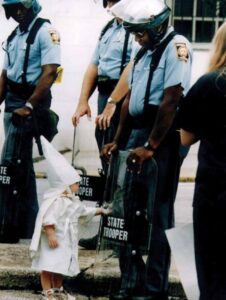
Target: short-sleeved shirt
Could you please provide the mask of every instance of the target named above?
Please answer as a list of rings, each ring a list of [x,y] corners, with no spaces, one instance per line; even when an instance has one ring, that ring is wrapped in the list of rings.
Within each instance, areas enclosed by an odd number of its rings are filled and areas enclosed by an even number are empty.
[[[181,128],[196,135],[201,141],[199,153],[199,163],[203,166],[222,168],[226,168],[226,80],[225,75],[223,75],[219,72],[211,72],[202,76],[193,86],[188,93],[186,97],[182,100],[179,112]]]
[[[41,27],[37,33],[36,37],[33,43],[30,48],[26,80],[31,85],[36,85],[40,76],[42,72],[42,66],[49,64],[53,64],[60,65],[61,61],[60,54],[60,42],[59,33],[54,29],[52,25],[47,22],[45,22]],[[18,83],[22,83],[23,63],[24,63],[25,51],[27,46],[26,41],[30,30],[36,19],[36,17],[30,25],[27,32],[21,32],[19,28],[17,28],[15,37],[11,40],[7,46],[4,62],[3,69],[7,70],[7,77],[11,80]]]
[[[222,76],[221,77],[219,72],[211,72],[202,76],[192,87],[185,98],[181,101],[180,116],[180,121],[181,127],[187,131],[197,134],[201,138],[207,138],[217,142],[219,139],[219,133],[226,130],[225,128],[226,124],[226,96],[226,78]]]
[[[159,106],[163,99],[165,89],[172,86],[181,85],[183,89],[183,94],[185,95],[189,89],[191,74],[192,55],[192,51],[189,41],[183,36],[177,34],[169,43],[163,53],[156,69],[154,72],[150,88],[149,104]],[[133,71],[131,71],[130,80],[133,76],[132,86],[130,83],[131,93],[129,108],[130,113],[133,117],[143,113],[144,105],[144,101],[146,90],[149,73],[150,65],[152,59],[153,51],[147,50],[143,57],[136,64]],[[165,36],[163,39],[167,37],[169,33],[173,31],[173,27],[169,27]],[[179,53],[180,50],[184,50],[188,53],[184,56]]]
[[[115,19],[112,25],[99,40],[91,60],[91,63],[98,66],[98,75],[107,76],[112,79],[119,79],[121,66],[122,56],[125,38],[126,32],[122,25],[118,23],[116,19]],[[130,61],[133,44],[133,38],[131,34],[129,38],[125,65]]]

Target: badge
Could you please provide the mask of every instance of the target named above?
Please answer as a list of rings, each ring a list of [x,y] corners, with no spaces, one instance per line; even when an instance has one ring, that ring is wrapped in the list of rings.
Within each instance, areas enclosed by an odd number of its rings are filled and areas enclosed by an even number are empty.
[[[49,33],[51,37],[52,42],[55,44],[60,44],[60,38],[59,34],[56,30],[52,29],[48,31],[50,32]]]
[[[187,43],[176,43],[177,55],[178,59],[187,62],[189,57],[188,50],[186,44]]]

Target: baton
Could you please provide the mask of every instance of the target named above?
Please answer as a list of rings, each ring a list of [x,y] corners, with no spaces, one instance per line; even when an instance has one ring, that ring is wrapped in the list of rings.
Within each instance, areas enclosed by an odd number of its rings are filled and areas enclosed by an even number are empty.
[[[34,130],[34,136],[38,149],[39,155],[42,156],[43,156],[43,152],[42,145],[41,143],[39,130],[36,117],[34,112],[32,111],[31,110],[31,115],[33,120]]]

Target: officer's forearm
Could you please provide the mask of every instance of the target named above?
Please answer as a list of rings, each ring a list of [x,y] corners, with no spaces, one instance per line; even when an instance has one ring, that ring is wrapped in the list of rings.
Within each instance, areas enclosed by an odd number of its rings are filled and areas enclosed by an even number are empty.
[[[122,105],[121,111],[120,114],[120,118],[118,127],[116,133],[114,137],[114,140],[119,147],[120,148],[124,146],[127,141],[127,140],[132,128],[131,123],[131,118],[129,114],[129,106],[130,92],[129,92]]]
[[[158,111],[154,125],[149,138],[149,142],[152,147],[156,149],[162,141],[167,133],[171,127],[173,123],[179,102],[182,92],[182,88],[179,86],[175,86],[177,87],[172,87],[168,88],[165,92],[163,101],[160,106]]]
[[[149,138],[149,142],[151,146],[155,149],[157,148],[164,138],[171,126],[175,117],[176,109],[172,107],[166,107],[165,105],[161,105],[158,112],[151,134]]]
[[[131,69],[132,65],[132,62],[130,62],[126,67],[123,72],[116,86],[111,95],[111,97],[116,103],[121,101],[121,99],[123,99],[128,92],[129,90],[128,79],[129,73]]]
[[[6,70],[2,70],[2,72],[0,78],[0,104],[4,101],[5,97],[6,87],[6,81],[7,79],[6,74]]]
[[[84,102],[87,103],[92,94],[96,88],[97,84],[98,74],[98,69],[96,65],[92,64],[90,64],[87,69],[84,76],[82,85],[81,92],[79,99],[79,103],[83,104]]]
[[[43,67],[43,72],[35,89],[33,93],[28,100],[32,105],[32,106],[36,106],[39,102],[42,99],[46,96],[50,89],[57,76],[57,65],[47,65]]]

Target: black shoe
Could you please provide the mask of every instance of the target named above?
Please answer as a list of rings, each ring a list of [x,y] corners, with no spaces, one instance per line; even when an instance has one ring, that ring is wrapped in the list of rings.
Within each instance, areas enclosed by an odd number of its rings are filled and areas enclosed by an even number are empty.
[[[141,295],[133,296],[131,300],[168,300],[168,294],[166,293],[156,293],[158,294]]]
[[[153,300],[157,298],[152,298],[156,296],[134,296],[133,295],[132,300]]]
[[[78,243],[78,245],[88,250],[96,250],[98,239],[98,235],[93,236],[95,237],[84,239],[80,239]]]
[[[132,299],[131,295],[126,291],[128,290],[122,289],[117,292],[117,293],[110,295],[109,299],[112,300],[128,300]]]

